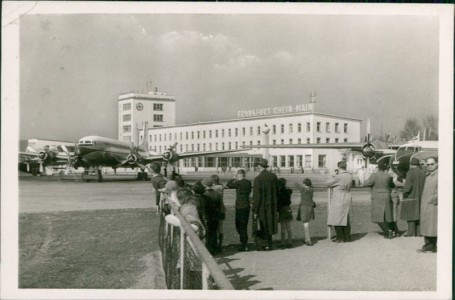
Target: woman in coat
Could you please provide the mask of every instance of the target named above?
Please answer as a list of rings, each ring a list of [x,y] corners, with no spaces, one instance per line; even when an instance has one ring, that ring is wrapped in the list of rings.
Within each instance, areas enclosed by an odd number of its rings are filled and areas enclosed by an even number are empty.
[[[339,174],[327,182],[329,187],[333,189],[333,195],[329,204],[328,213],[328,226],[335,226],[336,236],[335,242],[342,243],[351,241],[350,231],[349,212],[352,201],[352,197],[350,191],[352,184],[352,175],[346,171],[346,162],[340,161],[338,164]]]
[[[378,172],[373,174],[365,183],[364,186],[372,187],[372,196],[371,194],[372,205],[371,214],[372,222],[377,223],[384,233],[385,237],[391,239],[393,238],[393,205],[391,195],[391,191],[395,186],[393,182],[393,178],[386,172],[387,166],[385,163],[378,163]]]
[[[425,181],[425,172],[420,166],[420,161],[416,158],[412,158],[410,162],[410,170],[408,171],[403,189],[403,200],[401,206],[401,213],[400,218],[407,221],[408,225],[408,231],[405,237],[412,237],[420,235],[420,222],[419,224],[420,214],[421,198]]]

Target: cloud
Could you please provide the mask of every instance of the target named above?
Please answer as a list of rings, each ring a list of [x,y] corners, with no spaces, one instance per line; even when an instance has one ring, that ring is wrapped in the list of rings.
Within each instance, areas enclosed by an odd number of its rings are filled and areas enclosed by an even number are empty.
[[[293,60],[294,56],[288,52],[286,51],[281,50],[273,55],[273,58],[279,61],[285,62],[289,62]]]
[[[199,59],[201,64],[211,64],[217,71],[224,70],[234,70],[248,67],[260,61],[258,56],[245,52],[243,48],[236,43],[234,39],[222,34],[205,34],[195,31],[187,31],[173,31],[162,34],[158,38],[158,46],[160,51],[165,55],[172,55],[175,57],[183,56],[194,61]]]

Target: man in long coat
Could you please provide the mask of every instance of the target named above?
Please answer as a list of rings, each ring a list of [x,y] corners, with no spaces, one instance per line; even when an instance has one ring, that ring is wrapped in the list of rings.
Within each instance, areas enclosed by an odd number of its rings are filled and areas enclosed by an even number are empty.
[[[351,241],[350,230],[349,212],[352,202],[352,197],[350,191],[353,177],[350,173],[346,171],[346,162],[343,161],[338,162],[339,174],[327,182],[329,188],[333,188],[333,195],[330,201],[328,211],[328,226],[335,226],[336,236],[335,242],[342,243]]]
[[[421,198],[425,181],[425,172],[420,165],[420,161],[416,158],[412,158],[410,164],[410,169],[407,174],[405,182],[403,188],[403,200],[401,204],[401,211],[400,218],[407,221],[408,227],[408,231],[405,237],[412,237],[420,235],[420,222],[419,224],[420,214]]]
[[[268,161],[262,158],[258,165],[260,173],[254,180],[253,187],[252,207],[254,220],[259,221],[260,231],[267,241],[268,245],[258,250],[272,250],[272,235],[277,233],[277,194],[278,180],[276,174],[267,171],[268,165]]]
[[[365,183],[365,186],[372,187],[372,193],[371,197],[372,203],[371,214],[372,222],[377,223],[384,233],[385,237],[390,239],[393,238],[393,205],[391,195],[391,191],[395,186],[393,182],[393,178],[386,172],[387,166],[385,163],[378,163],[378,172],[374,173]]]
[[[427,159],[427,167],[428,173],[426,177],[421,202],[420,221],[421,229],[421,233],[424,237],[425,245],[417,252],[425,252],[429,251],[433,252],[437,252],[437,233],[438,211],[438,161],[436,157],[431,157]]]

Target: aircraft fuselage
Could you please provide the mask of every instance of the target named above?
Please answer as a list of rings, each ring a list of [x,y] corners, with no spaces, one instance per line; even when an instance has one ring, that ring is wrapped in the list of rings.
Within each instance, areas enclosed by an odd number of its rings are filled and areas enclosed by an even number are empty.
[[[127,160],[129,155],[135,155],[137,160],[147,155],[147,151],[139,146],[133,154],[129,143],[97,136],[88,136],[80,139],[76,151],[76,156],[80,164],[84,167],[90,167],[94,166],[99,167],[101,166],[116,167]]]

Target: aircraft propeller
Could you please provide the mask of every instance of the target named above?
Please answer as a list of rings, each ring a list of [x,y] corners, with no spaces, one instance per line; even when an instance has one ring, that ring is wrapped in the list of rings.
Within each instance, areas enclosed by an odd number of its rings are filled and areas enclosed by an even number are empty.
[[[171,165],[173,173],[174,171],[175,173],[175,167],[174,163],[177,159],[178,161],[178,156],[175,151],[176,147],[178,143],[176,142],[165,151],[162,156],[163,158],[165,170],[165,175],[167,178],[167,166],[170,165]]]
[[[127,163],[131,165],[136,165],[142,170],[148,169],[149,168],[145,165],[139,162],[139,155],[138,150],[139,152],[139,146],[135,146],[134,143],[130,143],[130,153],[127,157],[125,161],[121,163],[121,165],[125,163]]]
[[[361,149],[361,151],[364,157],[366,158],[365,163],[365,167],[367,167],[369,162],[370,158],[374,157],[376,148],[371,142],[371,127],[370,120],[368,117],[366,130],[367,132],[367,139],[366,143]]]

